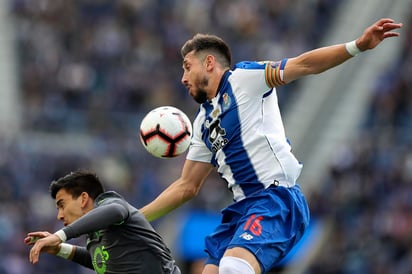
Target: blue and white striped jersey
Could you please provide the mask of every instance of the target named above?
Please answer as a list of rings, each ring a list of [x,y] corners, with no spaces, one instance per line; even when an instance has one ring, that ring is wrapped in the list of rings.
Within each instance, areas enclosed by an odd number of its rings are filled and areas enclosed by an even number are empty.
[[[294,185],[301,171],[302,166],[291,152],[291,148],[286,137],[277,100],[276,89],[271,88],[283,80],[283,68],[287,60],[280,62],[241,62],[232,70],[226,72],[222,78],[215,98],[200,105],[199,111],[193,123],[193,129],[194,133],[187,157],[190,160],[213,163],[219,173],[227,182],[234,195],[234,200],[238,201],[253,193],[268,187],[276,181],[281,185],[290,187]]]

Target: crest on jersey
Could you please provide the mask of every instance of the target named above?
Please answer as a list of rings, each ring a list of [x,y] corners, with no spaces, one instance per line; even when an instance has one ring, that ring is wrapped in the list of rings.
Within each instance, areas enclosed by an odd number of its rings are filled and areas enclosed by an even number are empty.
[[[231,100],[230,96],[226,93],[225,92],[222,96],[223,100],[223,109],[225,110],[229,108],[231,104]]]

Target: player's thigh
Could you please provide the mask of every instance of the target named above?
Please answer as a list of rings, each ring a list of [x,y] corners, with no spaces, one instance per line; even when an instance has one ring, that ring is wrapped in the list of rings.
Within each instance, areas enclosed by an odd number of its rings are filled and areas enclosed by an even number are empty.
[[[256,274],[260,274],[261,272],[260,264],[259,263],[253,254],[246,249],[239,247],[235,247],[225,251],[224,257],[227,256],[231,256],[235,257],[240,258],[246,261],[253,267],[254,271]],[[211,264],[206,264],[203,270],[202,274],[217,274],[219,273],[219,269],[217,265]]]
[[[218,266],[217,266],[213,264],[206,264],[204,267],[202,274],[218,274],[219,272]]]
[[[227,249],[225,253],[224,252],[224,256],[231,256],[235,257],[240,258],[248,262],[253,268],[255,272],[255,273],[259,274],[261,273],[261,269],[260,264],[254,254],[252,253],[248,250],[244,248],[240,247],[232,247],[234,248]]]

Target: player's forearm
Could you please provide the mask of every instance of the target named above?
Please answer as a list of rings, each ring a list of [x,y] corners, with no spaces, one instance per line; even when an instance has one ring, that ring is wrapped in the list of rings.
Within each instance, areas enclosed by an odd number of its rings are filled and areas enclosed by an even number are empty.
[[[344,43],[336,45],[325,47],[320,48],[306,52],[294,58],[290,58],[287,63],[285,70],[285,81],[290,82],[297,79],[308,75],[320,73],[337,66],[341,64],[349,59],[354,56],[349,54]]]
[[[341,44],[317,49],[307,52],[297,57],[289,59],[284,72],[284,81],[289,82],[309,74],[317,74],[334,67],[344,62],[362,51],[373,49],[382,42],[386,38],[399,36],[399,33],[392,31],[403,26],[401,23],[395,23],[391,18],[382,18],[366,29],[360,37],[355,41],[349,42],[345,44]]]
[[[69,259],[68,257],[68,259],[81,265],[90,269],[94,269],[93,268],[92,260],[90,254],[86,248],[85,247],[75,246],[74,245],[74,249],[73,253]]]
[[[173,183],[165,190],[152,202],[146,206],[140,209],[144,216],[150,221],[152,221],[164,215],[177,208],[198,194],[206,178],[214,167],[209,163],[201,162],[190,160],[186,160],[183,168],[181,177]]]
[[[305,66],[309,68],[311,74],[316,74],[320,73],[337,66],[341,64],[349,59],[354,56],[349,54],[344,44],[340,44],[332,46],[320,48],[312,51],[306,54],[303,54],[302,59]]]
[[[152,221],[157,219],[165,215],[170,212],[179,207],[192,198],[197,195],[197,191],[193,190],[189,188],[182,187],[182,184],[179,184],[179,180],[171,185],[165,190],[153,201],[139,210],[145,216],[147,220]]]
[[[88,268],[93,269],[93,267],[91,257],[87,249],[84,247],[79,246],[65,243],[61,243],[58,248],[58,252],[55,255],[64,259],[69,260],[70,260]]]
[[[56,233],[63,242],[69,239],[79,237],[79,236],[105,228],[112,224],[117,223],[123,220],[128,216],[128,212],[126,208],[121,205],[116,203],[112,203],[107,205],[101,206],[94,209],[71,224],[62,229]]]

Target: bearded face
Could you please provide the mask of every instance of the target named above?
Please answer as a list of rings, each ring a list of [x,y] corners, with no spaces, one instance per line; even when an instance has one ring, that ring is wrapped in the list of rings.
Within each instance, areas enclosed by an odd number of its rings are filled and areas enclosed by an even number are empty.
[[[208,85],[209,81],[207,77],[205,76],[197,81],[196,81],[194,86],[192,88],[194,89],[192,93],[191,94],[193,98],[197,103],[201,104],[207,101],[207,93],[205,89]]]

